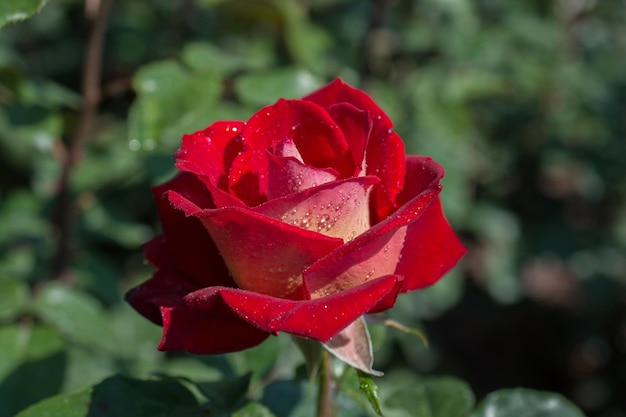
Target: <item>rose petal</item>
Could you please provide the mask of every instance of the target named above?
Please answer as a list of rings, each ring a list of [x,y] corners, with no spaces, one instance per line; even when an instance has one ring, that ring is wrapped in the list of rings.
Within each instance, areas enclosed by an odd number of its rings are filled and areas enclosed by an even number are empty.
[[[268,155],[269,168],[268,171],[268,200],[272,200],[278,198],[297,193],[304,190],[337,180],[338,176],[337,172],[329,168],[324,169],[320,168],[315,168],[305,164],[292,157],[283,158],[272,155]]]
[[[300,193],[291,195],[283,198],[271,200],[264,204],[255,208],[254,211],[262,214],[305,229],[309,229],[328,236],[341,238],[345,241],[350,240],[367,230],[370,226],[368,199],[369,191],[379,180],[375,177],[361,177],[327,183],[317,187],[307,189]]]
[[[387,115],[374,101],[368,94],[347,84],[338,78],[332,82],[303,98],[304,100],[313,102],[325,108],[328,108],[335,104],[342,103],[349,103],[359,109],[367,111],[372,114],[372,118],[374,125],[374,132],[378,132],[379,129],[384,131],[393,127],[392,122]]]
[[[262,331],[242,320],[222,303],[217,302],[212,305],[205,306],[205,311],[200,311],[189,308],[183,301],[183,297],[197,288],[183,277],[169,272],[157,271],[152,278],[129,292],[126,296],[126,300],[140,313],[157,324],[163,325],[163,334],[159,349],[165,351],[186,350],[193,353],[202,354],[219,354],[241,350],[258,345],[268,337],[268,333]]]
[[[366,169],[365,162],[365,152],[372,129],[373,124],[369,112],[359,109],[348,103],[342,103],[333,105],[328,108],[328,112],[335,121],[343,133],[349,145],[349,147],[354,163],[358,170],[364,174]]]
[[[300,153],[295,143],[292,139],[288,138],[288,139],[278,143],[275,149],[275,156],[280,157],[287,158],[289,157],[294,158],[298,161],[303,164],[304,162]]]
[[[342,244],[341,239],[333,238],[292,226],[255,212],[237,207],[228,207],[212,210],[201,210],[190,201],[176,193],[170,191],[169,198],[173,205],[184,211],[186,215],[198,218],[212,237],[238,287],[251,291],[278,297],[299,299],[303,298],[301,274],[304,268]]]
[[[424,190],[429,188],[434,189],[440,189],[439,181],[444,177],[445,172],[442,166],[430,157],[415,155],[407,155],[405,159],[405,175],[404,188],[398,196],[398,204],[402,205],[409,201]]]
[[[438,193],[438,189],[427,189],[406,204],[390,217],[372,228],[352,241],[348,242],[315,263],[305,270],[303,275],[305,288],[311,298],[319,298],[354,287],[382,275],[394,274],[397,268],[398,261],[402,255],[405,239],[408,232],[407,226],[418,218],[428,207]]]
[[[456,264],[466,251],[446,219],[444,215],[439,197],[436,197],[423,214],[410,225],[406,237],[401,261],[398,265],[396,272],[405,276],[403,292],[425,287],[433,284]],[[406,162],[406,186],[398,198],[401,204],[421,189],[426,187],[440,189],[439,181],[444,175],[444,169],[429,157],[415,156],[408,156]]]
[[[126,301],[141,314],[156,324],[162,325],[162,319],[159,308],[163,300],[176,299],[180,299],[188,293],[197,290],[198,286],[183,276],[171,273],[165,273],[161,271],[156,271],[151,278],[128,292],[125,297]]]
[[[403,292],[433,284],[455,265],[465,252],[463,247],[443,215],[438,195],[440,189],[439,180],[443,175],[443,170],[439,164],[426,157],[412,157],[407,160],[407,183],[412,183],[400,197],[408,198],[411,193],[421,191],[389,217],[352,241],[340,247],[305,270],[303,275],[305,288],[311,298],[316,298],[344,290],[381,275],[396,274],[405,277]],[[376,307],[376,311],[382,311],[382,304]]]
[[[395,199],[397,194],[403,189],[404,175],[404,145],[400,137],[392,131],[393,125],[389,117],[374,101],[370,96],[363,91],[350,86],[338,79],[302,99],[314,102],[327,109],[338,103],[349,103],[357,108],[371,113],[373,124],[366,152],[367,174],[378,176],[383,181],[373,190],[373,213],[375,222],[382,220],[396,208]]]
[[[162,339],[158,349],[162,351],[171,351],[184,350],[196,354],[220,354],[244,350],[259,345],[270,335],[243,321],[228,310],[229,316],[223,313],[227,309],[219,309],[218,311],[200,312],[191,309],[179,300],[171,306],[164,304],[160,307],[164,326]]]
[[[239,154],[234,160],[229,173],[229,188],[231,193],[250,207],[259,205],[267,200],[268,178],[268,163],[266,154],[266,150],[258,149],[250,149]]]
[[[182,173],[166,183],[153,189],[154,196],[157,204],[157,209],[162,225],[167,247],[167,252],[174,268],[190,277],[200,285],[205,286],[213,285],[234,286],[224,262],[210,236],[197,219],[186,217],[184,213],[172,206],[165,195],[168,191],[172,190],[207,207],[213,206],[210,195],[202,184],[194,175]]]
[[[293,140],[296,145],[304,163],[319,168],[332,168],[339,172],[342,178],[350,177],[355,169],[344,134],[337,127],[333,120],[324,109],[312,103],[300,100],[287,100],[281,99],[275,104],[262,109],[251,117],[242,136],[250,148],[265,149],[272,149],[285,140]]]
[[[372,131],[366,152],[366,174],[378,176],[381,180],[380,185],[376,187],[373,191],[372,213],[374,217],[374,221],[377,222],[385,218],[396,209],[399,205],[396,204],[396,198],[399,192],[403,189],[404,185],[405,170],[404,155],[405,150],[403,141],[396,133],[389,130],[390,131]]]
[[[230,288],[209,287],[196,291],[185,296],[184,301],[192,308],[203,311],[211,306],[216,298],[221,299],[236,314],[244,320],[264,331],[272,333],[285,332],[299,336],[311,338],[325,342],[369,310],[381,299],[392,293],[397,293],[401,287],[401,278],[396,276],[386,276],[343,292],[315,300],[306,300],[296,301],[277,298],[253,292]]]
[[[395,272],[404,276],[405,280],[402,292],[405,292],[425,287],[434,284],[454,266],[466,252],[466,250],[456,235],[443,214],[441,203],[438,196],[428,207],[426,211],[414,222],[409,225],[402,253],[402,258]]]
[[[227,190],[227,175],[233,160],[244,148],[239,136],[246,124],[239,121],[217,121],[205,129],[183,136],[181,147],[174,156],[176,160],[176,167],[181,171],[194,173],[207,178],[215,186]]]
[[[142,245],[142,249],[144,254],[145,259],[158,269],[164,268],[166,265],[170,265],[171,261],[166,238],[163,234],[160,234],[150,240]]]

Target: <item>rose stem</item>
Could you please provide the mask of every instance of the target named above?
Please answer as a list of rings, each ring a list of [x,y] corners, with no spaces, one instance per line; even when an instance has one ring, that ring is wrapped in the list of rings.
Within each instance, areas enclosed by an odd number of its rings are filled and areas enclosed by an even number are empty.
[[[87,140],[91,133],[101,96],[100,81],[101,83],[102,59],[107,21],[111,7],[112,0],[88,0],[86,4],[87,12],[91,11],[92,26],[86,46],[82,78],[82,103],[78,123],[72,136],[66,145],[58,187],[56,215],[60,238],[53,266],[53,273],[57,278],[62,278],[71,259],[71,231],[74,211],[70,188],[70,181],[73,168],[81,159]]]
[[[323,349],[321,355],[321,360],[319,374],[319,385],[317,409],[317,417],[334,417],[336,414],[336,408],[333,395],[332,366],[331,356],[330,356],[329,352]]]

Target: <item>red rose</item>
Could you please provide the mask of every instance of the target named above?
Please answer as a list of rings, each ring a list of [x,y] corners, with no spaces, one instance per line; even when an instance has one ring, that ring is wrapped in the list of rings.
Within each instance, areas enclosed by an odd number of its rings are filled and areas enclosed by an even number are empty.
[[[248,122],[220,121],[203,130],[185,136],[175,158],[180,174],[170,181],[153,189],[164,232],[144,245],[145,256],[157,269],[152,278],[127,294],[128,301],[138,312],[165,328],[159,349],[214,354],[246,349],[281,331],[325,342],[367,313],[381,312],[393,306],[398,294],[429,286],[454,266],[465,251],[444,217],[438,195],[444,171],[439,164],[424,156],[405,156],[403,142],[393,129],[391,120],[368,95],[337,80],[301,100],[280,100],[254,114]]]

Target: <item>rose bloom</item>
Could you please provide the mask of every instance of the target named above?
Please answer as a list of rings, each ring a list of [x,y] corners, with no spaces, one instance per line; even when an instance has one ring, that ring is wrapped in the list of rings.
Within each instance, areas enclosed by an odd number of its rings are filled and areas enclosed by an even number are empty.
[[[248,121],[218,121],[203,130],[185,136],[175,158],[180,173],[170,181],[152,189],[164,232],[144,245],[145,257],[157,268],[152,278],[129,292],[126,298],[138,312],[164,328],[159,350],[183,350],[203,354],[217,354],[245,349],[259,344],[269,336],[281,332],[325,342],[367,313],[378,313],[393,307],[398,294],[433,285],[466,253],[443,214],[439,196],[444,169],[429,157],[405,155],[403,141],[393,130],[392,121],[366,93],[337,80],[299,100],[281,100],[256,112]]]

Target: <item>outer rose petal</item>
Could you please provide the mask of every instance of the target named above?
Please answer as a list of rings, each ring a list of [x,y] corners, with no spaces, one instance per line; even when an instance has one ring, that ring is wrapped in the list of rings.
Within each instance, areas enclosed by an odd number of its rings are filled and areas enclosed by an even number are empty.
[[[438,195],[424,213],[415,221],[409,225],[401,259],[395,272],[404,276],[405,280],[402,292],[413,290],[431,285],[451,269],[466,252],[462,244],[444,216],[440,200]],[[419,188],[425,186],[431,186],[439,182],[435,178],[443,176],[443,168],[428,157],[410,156],[407,160],[407,186],[400,196],[401,201],[407,198]]]
[[[199,290],[185,296],[184,300],[190,307],[203,311],[212,306],[216,299],[223,301],[230,309],[242,319],[264,331],[276,334],[282,331],[299,336],[316,339],[325,342],[369,310],[382,299],[397,294],[401,286],[401,276],[386,276],[349,290],[316,300],[306,300],[298,301],[276,298],[258,293],[229,288],[210,287]]]
[[[201,177],[205,177],[214,185],[227,190],[227,175],[233,160],[243,149],[243,144],[239,137],[246,123],[238,121],[218,121],[203,130],[188,135],[184,135],[181,146],[174,156],[176,160],[176,167],[181,171],[193,173]]]
[[[165,256],[169,256],[172,267],[190,277],[198,284],[204,286],[215,285],[234,286],[224,262],[210,236],[197,219],[186,217],[184,213],[174,208],[164,194],[170,190],[175,190],[182,195],[205,207],[213,207],[210,196],[205,187],[194,175],[182,173],[166,183],[153,189],[159,215],[162,225],[166,242],[160,243],[166,245]],[[155,250],[153,246],[147,249]]]
[[[306,290],[313,299],[347,289],[382,275],[396,274],[405,276],[403,292],[433,284],[455,264],[465,252],[443,215],[438,197],[440,190],[439,182],[445,173],[440,166],[429,157],[407,157],[407,186],[401,195],[403,204],[397,211],[362,235],[340,247],[305,270],[303,275]]]
[[[249,210],[236,207],[228,207],[212,210],[202,210],[178,194],[172,192],[168,194],[170,201],[187,215],[198,218],[211,235],[238,287],[251,291],[283,298],[303,299],[301,272],[304,268],[342,244],[342,240],[325,236],[293,226]]]
[[[303,98],[303,100],[311,101],[325,108],[329,108],[331,106],[340,103],[349,103],[359,109],[365,110],[372,114],[374,123],[376,129],[382,129],[386,130],[392,128],[393,124],[387,115],[374,101],[370,96],[363,91],[352,87],[339,78]]]
[[[218,354],[246,349],[257,345],[268,337],[268,333],[261,331],[242,320],[222,303],[217,302],[210,306],[206,306],[206,311],[200,311],[189,308],[182,300],[185,295],[197,288],[188,284],[184,277],[179,276],[163,271],[157,271],[153,278],[129,292],[126,297],[127,301],[142,314],[157,324],[162,324],[164,328],[162,339],[158,349],[166,351],[185,350],[193,353],[202,354]]]
[[[183,276],[157,271],[153,274],[152,278],[131,290],[126,294],[125,298],[137,311],[156,324],[162,324],[162,318],[160,313],[159,306],[164,302],[173,302],[169,299],[179,299],[186,294],[197,289],[198,286]]]
[[[230,312],[224,314],[225,309],[221,308],[206,312],[199,312],[190,308],[179,300],[170,306],[164,304],[160,307],[163,320],[163,334],[161,342],[158,348],[163,351],[185,350],[196,354],[220,354],[244,350],[258,345],[270,335],[243,321],[238,317]]]
[[[437,191],[431,189],[427,189],[389,218],[373,227],[363,234],[338,248],[325,257],[319,260],[304,271],[304,277],[305,289],[313,299],[344,291],[383,275],[394,274],[403,248],[408,225],[417,219],[425,211],[436,195]]]

